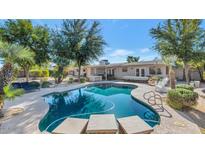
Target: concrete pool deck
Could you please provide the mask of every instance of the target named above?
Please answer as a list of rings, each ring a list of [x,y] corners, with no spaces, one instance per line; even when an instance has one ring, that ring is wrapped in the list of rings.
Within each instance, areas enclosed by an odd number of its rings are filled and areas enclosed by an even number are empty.
[[[49,108],[48,104],[44,102],[44,100],[42,96],[53,92],[60,92],[77,88],[89,84],[88,82],[84,84],[80,84],[68,85],[59,87],[51,88],[45,88],[35,92],[25,94],[22,96],[17,98],[13,101],[5,101],[5,109],[16,107],[20,107],[24,108],[24,112],[20,113],[20,114],[13,117],[4,121],[0,121],[0,134],[24,134],[43,133],[38,129],[38,125],[40,121],[46,114]],[[168,133],[173,134],[200,134],[200,130],[198,126],[189,119],[183,112],[172,109],[168,105],[164,104],[165,109],[173,116],[171,118],[167,117],[167,113],[164,112],[160,113],[161,121],[160,125],[155,126],[153,133],[160,134],[164,134]],[[114,82],[121,84],[128,84],[137,85],[138,87],[131,92],[132,96],[146,103],[148,102],[143,98],[143,93],[151,90],[154,90],[154,87],[145,84],[126,82]]]

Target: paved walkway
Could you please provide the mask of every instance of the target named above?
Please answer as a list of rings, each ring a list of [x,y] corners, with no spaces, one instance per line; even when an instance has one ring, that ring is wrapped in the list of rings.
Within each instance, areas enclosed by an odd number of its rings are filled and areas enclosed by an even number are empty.
[[[1,122],[0,131],[0,133],[41,133],[38,128],[38,125],[40,121],[44,116],[47,112],[49,107],[47,103],[45,103],[42,96],[49,93],[59,91],[59,92],[77,88],[88,83],[84,84],[78,85],[70,85],[59,87],[53,88],[49,88],[41,89],[40,91],[29,93],[17,98],[12,102],[5,101],[5,108],[18,107],[22,107],[26,110],[20,114],[9,119],[5,121]],[[160,125],[156,126],[155,126],[153,134],[154,133],[160,133],[158,134],[167,133],[182,133],[195,134],[200,133],[200,131],[197,125],[192,122],[187,115],[186,115],[182,112],[177,112],[165,104],[164,103],[164,107],[165,107],[167,111],[171,113],[173,117],[172,118],[164,117],[168,115],[168,114],[164,112],[165,113],[160,113],[161,117],[161,121]],[[146,102],[143,97],[144,92],[146,92],[150,90],[154,90],[154,87],[149,86],[145,84],[131,83],[127,83],[129,84],[134,84],[138,86],[138,88],[134,89],[132,92],[133,97],[135,97],[145,102]],[[125,83],[127,82],[118,82],[121,83]]]
[[[180,111],[177,111],[168,106],[165,102],[166,101],[163,101],[163,105],[166,110],[165,112],[158,112],[161,118],[161,122],[160,125],[155,126],[154,131],[153,133],[158,134],[198,134],[200,133],[200,130],[197,125],[192,122],[186,114]],[[153,90],[154,92],[154,88],[155,87],[144,84],[139,84],[138,88],[137,88],[132,91],[132,95],[137,98],[148,104],[146,100],[143,98],[143,94],[148,91]],[[170,116],[171,113],[172,117],[168,117]],[[158,107],[154,107],[152,108],[156,108]],[[162,96],[163,98],[163,95]]]

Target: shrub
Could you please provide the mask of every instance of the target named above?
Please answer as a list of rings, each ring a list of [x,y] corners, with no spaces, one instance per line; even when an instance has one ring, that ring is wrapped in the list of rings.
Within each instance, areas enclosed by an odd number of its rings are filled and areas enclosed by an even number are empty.
[[[40,70],[31,70],[29,73],[30,76],[33,77],[41,77],[42,75],[42,71]]]
[[[40,83],[36,81],[33,81],[29,83],[29,87],[32,89],[36,89],[40,88]]]
[[[179,84],[181,85],[177,85],[176,88],[179,89],[177,88],[189,90],[193,91],[194,89],[195,88],[190,85],[186,84]]]
[[[49,77],[49,70],[47,69],[45,70],[43,70],[41,76],[42,77]]]
[[[14,99],[16,96],[20,96],[24,94],[24,89],[21,88],[15,89],[12,85],[8,85],[4,87],[3,90],[6,98],[10,99]]]
[[[173,108],[178,109],[182,109],[183,107],[195,105],[197,102],[198,95],[197,93],[190,90],[179,88],[175,89],[172,89],[168,91],[167,98],[167,103]]]
[[[73,83],[74,79],[72,77],[68,79],[70,80],[67,82],[72,83]]]
[[[42,88],[49,88],[52,84],[52,83],[47,81],[43,81],[41,85]]]
[[[84,78],[80,78],[80,83],[85,83],[86,81],[86,79]]]
[[[205,80],[205,72],[203,72],[203,80]]]

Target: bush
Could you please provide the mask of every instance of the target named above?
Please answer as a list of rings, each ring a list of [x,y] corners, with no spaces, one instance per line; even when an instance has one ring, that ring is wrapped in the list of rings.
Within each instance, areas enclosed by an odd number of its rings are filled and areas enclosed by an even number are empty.
[[[43,81],[41,85],[42,88],[49,88],[52,84],[52,83],[47,81]]]
[[[203,72],[203,80],[205,80],[205,72]]]
[[[3,88],[4,94],[7,99],[13,99],[18,96],[20,96],[24,94],[24,89],[20,88],[16,89],[11,85],[8,85]]]
[[[70,80],[67,82],[72,83],[73,83],[74,79],[72,77],[68,79]]]
[[[32,77],[49,77],[49,73],[50,74],[48,69],[43,70],[39,69],[40,70],[33,70],[29,71],[29,75]]]
[[[49,70],[47,69],[48,70],[43,70],[41,76],[42,77],[49,77]]]
[[[40,70],[31,70],[29,73],[30,76],[33,77],[41,77],[42,75],[42,71]]]
[[[36,81],[33,81],[29,83],[29,87],[32,89],[36,89],[40,88],[40,83]]]
[[[193,89],[195,88],[190,85],[184,84],[179,84],[181,85],[177,85],[176,88],[179,89],[177,88],[189,90],[191,91],[195,90]]]
[[[80,78],[80,83],[85,83],[86,81],[86,79],[84,78]]]
[[[178,109],[182,109],[184,107],[188,106],[192,106],[196,104],[197,102],[198,95],[197,93],[190,90],[179,88],[175,89],[172,89],[168,91],[167,98],[167,103],[173,108]]]

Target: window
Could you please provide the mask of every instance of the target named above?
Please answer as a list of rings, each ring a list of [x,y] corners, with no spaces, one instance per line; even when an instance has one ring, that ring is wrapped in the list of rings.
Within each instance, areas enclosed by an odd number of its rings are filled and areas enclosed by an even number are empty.
[[[145,70],[143,69],[141,69],[141,76],[144,77],[145,75]]]
[[[139,76],[139,69],[136,69],[136,76]]]
[[[157,68],[157,75],[161,75],[162,73],[160,68]]]
[[[127,72],[127,67],[123,67],[122,70],[122,72]]]
[[[155,67],[150,67],[149,70],[149,74],[151,75],[155,75],[156,73],[156,72],[154,68]]]

